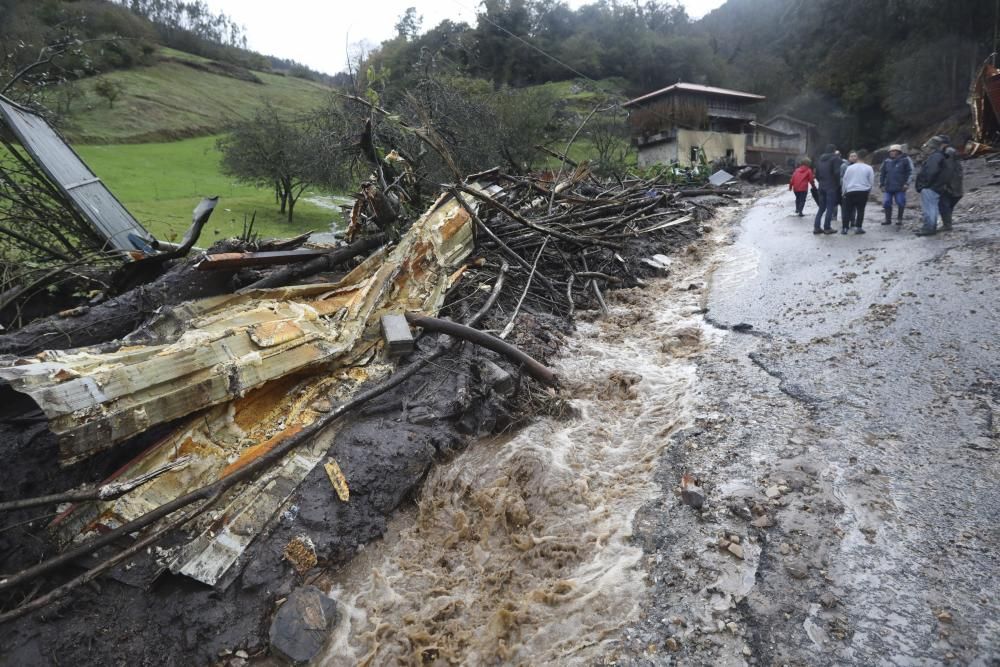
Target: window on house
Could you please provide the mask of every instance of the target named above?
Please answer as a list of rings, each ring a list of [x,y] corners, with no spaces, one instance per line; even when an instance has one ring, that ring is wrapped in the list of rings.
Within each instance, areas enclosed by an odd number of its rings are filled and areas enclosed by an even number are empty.
[[[726,152],[726,158],[735,158],[735,153],[734,149],[727,149]]]
[[[698,164],[698,156],[699,148],[695,146],[690,148],[690,160],[692,164]]]

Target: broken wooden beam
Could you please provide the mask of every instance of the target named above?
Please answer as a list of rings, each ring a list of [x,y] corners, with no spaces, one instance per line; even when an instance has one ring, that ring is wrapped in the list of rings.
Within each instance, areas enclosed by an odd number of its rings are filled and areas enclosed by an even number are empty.
[[[294,250],[223,253],[206,255],[195,267],[199,270],[205,271],[220,270],[231,270],[241,268],[287,264],[303,262],[323,256],[331,251],[324,249],[298,249]]]
[[[347,246],[330,251],[303,263],[290,265],[274,272],[252,284],[240,290],[241,293],[257,289],[264,289],[293,284],[309,276],[330,270],[352,259],[369,253],[386,243],[387,235],[379,233],[356,241]]]

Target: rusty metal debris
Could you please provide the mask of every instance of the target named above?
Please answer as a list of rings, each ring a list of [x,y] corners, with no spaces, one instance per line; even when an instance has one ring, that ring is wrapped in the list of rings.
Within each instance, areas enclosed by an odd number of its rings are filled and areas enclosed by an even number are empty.
[[[975,135],[971,155],[980,154],[994,150],[1000,150],[1000,69],[996,67],[997,54],[993,53],[983,64],[973,82],[969,100],[972,112]]]

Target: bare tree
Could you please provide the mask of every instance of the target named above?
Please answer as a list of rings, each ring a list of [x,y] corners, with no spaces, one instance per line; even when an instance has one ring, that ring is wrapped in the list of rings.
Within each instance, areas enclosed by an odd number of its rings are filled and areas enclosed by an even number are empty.
[[[318,185],[339,185],[345,172],[335,139],[318,123],[319,115],[294,119],[283,117],[269,101],[255,112],[251,119],[234,124],[227,135],[216,143],[222,154],[222,171],[244,182],[274,188],[279,209],[292,223],[296,202],[307,187]]]

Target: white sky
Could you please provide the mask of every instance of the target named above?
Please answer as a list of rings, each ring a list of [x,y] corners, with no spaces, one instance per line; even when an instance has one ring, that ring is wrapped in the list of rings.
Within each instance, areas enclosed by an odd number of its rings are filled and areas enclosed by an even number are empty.
[[[215,12],[221,11],[246,28],[249,48],[263,53],[294,60],[331,75],[346,68],[348,44],[368,43],[372,47],[393,36],[395,23],[408,7],[414,6],[423,18],[423,29],[430,29],[446,18],[456,22],[464,21],[474,26],[478,0],[370,0],[363,2],[334,0],[205,0]],[[690,16],[697,19],[722,4],[726,0],[681,0]],[[570,6],[577,7],[588,3],[584,0],[569,0]]]

